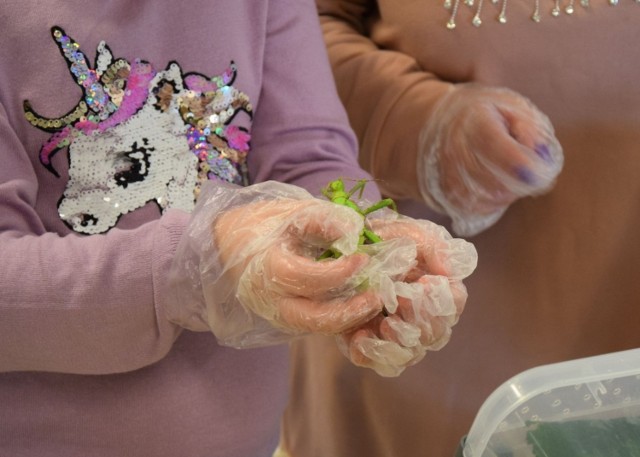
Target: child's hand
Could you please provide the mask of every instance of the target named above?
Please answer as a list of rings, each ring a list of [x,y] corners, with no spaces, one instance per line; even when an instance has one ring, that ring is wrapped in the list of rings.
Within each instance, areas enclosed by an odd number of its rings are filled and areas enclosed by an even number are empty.
[[[401,240],[381,246],[373,253],[360,252],[359,238],[364,227],[364,218],[350,208],[317,198],[297,186],[273,182],[267,182],[243,188],[228,185],[208,186],[203,189],[189,225],[176,250],[173,271],[177,303],[168,312],[170,320],[183,327],[198,331],[211,330],[221,344],[236,347],[254,347],[285,342],[293,337],[310,333],[337,334],[359,327],[380,313],[387,302],[396,302],[396,296],[384,286],[392,284],[391,276],[408,272],[415,262],[415,245],[409,240]],[[342,253],[338,259],[317,260],[318,256],[330,248]]]
[[[440,275],[445,276],[452,280],[461,280],[469,276],[475,269],[477,265],[477,253],[472,243],[460,238],[453,238],[445,228],[428,220],[418,220],[388,212],[384,218],[372,218],[368,223],[369,227],[385,241],[401,238],[411,240],[415,243],[417,255],[415,265],[404,281],[412,282],[425,275]]]
[[[445,346],[451,335],[452,329],[464,307],[467,297],[466,288],[461,281],[449,281],[445,276],[424,276],[407,287],[408,297],[398,296],[398,306],[395,312],[387,315],[381,314],[357,329],[340,335],[337,341],[342,352],[356,365],[374,369],[379,375],[391,377],[400,375],[406,367],[413,365],[423,359],[428,350],[438,350]]]
[[[397,309],[379,315],[359,328],[338,336],[338,344],[343,353],[356,365],[371,368],[383,376],[397,376],[408,366],[415,364],[423,358],[428,350],[438,350],[448,342],[451,332],[464,308],[467,297],[467,292],[462,280],[472,273],[477,263],[477,254],[472,244],[460,239],[453,239],[444,228],[428,221],[418,221],[407,217],[400,216],[390,219],[373,219],[370,223],[371,228],[386,241],[403,238],[412,240],[417,247],[414,267],[393,283],[398,303]]]
[[[290,331],[335,334],[364,323],[380,312],[382,304],[378,295],[370,291],[357,291],[362,279],[359,275],[370,259],[367,255],[354,253],[329,261],[316,261],[317,253],[334,244],[343,245],[346,252],[355,252],[358,237],[363,225],[363,219],[348,208],[320,200],[300,200],[280,198],[273,200],[256,202],[227,211],[217,218],[214,228],[214,238],[229,280],[237,282],[237,296],[241,304],[273,324]]]

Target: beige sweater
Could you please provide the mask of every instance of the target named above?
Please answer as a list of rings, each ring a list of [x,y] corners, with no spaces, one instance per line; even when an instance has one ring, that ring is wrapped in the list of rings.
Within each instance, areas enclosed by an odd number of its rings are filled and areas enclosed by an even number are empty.
[[[563,10],[570,2],[563,0],[558,18],[551,15],[554,0],[540,0],[541,22],[533,22],[534,0],[508,0],[504,25],[496,20],[504,2],[483,1],[480,28],[470,24],[479,5],[458,4],[454,30],[445,27],[452,14],[440,0],[359,0],[317,0],[339,91],[361,143],[361,163],[375,175],[390,196],[418,198],[415,168],[418,132],[429,119],[430,110],[451,82],[474,81],[513,89],[528,97],[551,118],[565,153],[565,166],[553,191],[541,197],[524,199],[513,205],[496,225],[472,239],[479,252],[479,268],[466,283],[470,294],[466,309],[447,346],[393,380],[380,377],[370,370],[355,368],[337,351],[332,340],[319,338],[299,343],[294,349],[293,398],[285,418],[285,442],[294,457],[451,457],[486,396],[511,376],[533,366],[640,346],[640,238],[640,4],[626,0],[614,7],[604,0],[592,0],[587,10],[576,1],[571,16]],[[427,208],[404,208],[421,218],[434,216]]]

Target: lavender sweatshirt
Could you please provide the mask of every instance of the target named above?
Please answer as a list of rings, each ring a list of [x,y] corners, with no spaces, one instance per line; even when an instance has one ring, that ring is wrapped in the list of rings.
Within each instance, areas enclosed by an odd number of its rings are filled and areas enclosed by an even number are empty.
[[[174,111],[173,124],[147,113],[167,113],[170,96],[179,94],[183,102],[204,92],[202,85],[218,83],[221,107],[228,101],[233,118],[218,139],[229,154],[247,152],[247,134],[251,135],[247,164],[251,182],[273,179],[300,185],[315,193],[328,181],[339,176],[367,177],[357,166],[355,141],[335,92],[312,1],[297,0],[169,1],[40,1],[8,0],[0,10],[0,254],[0,456],[115,456],[262,457],[270,455],[277,443],[280,417],[287,399],[288,359],[286,346],[249,350],[237,350],[218,346],[212,333],[185,331],[170,321],[174,300],[166,280],[172,257],[189,218],[188,209],[176,204],[194,189],[193,176],[179,175],[184,163],[174,157],[163,162],[167,194],[150,201],[145,196],[147,182],[159,166],[154,154],[161,150],[162,131],[184,128],[189,113]],[[107,201],[116,189],[118,202],[132,205],[120,216],[113,206],[78,210],[79,204]],[[221,160],[217,173],[233,172],[234,161]],[[125,88],[117,81],[124,63],[130,67]],[[196,163],[197,139],[189,143],[188,157]],[[139,120],[138,130],[115,133],[119,127],[133,124]],[[88,119],[87,107],[103,117]],[[144,101],[154,96],[153,109]],[[156,84],[151,92],[138,90]]]

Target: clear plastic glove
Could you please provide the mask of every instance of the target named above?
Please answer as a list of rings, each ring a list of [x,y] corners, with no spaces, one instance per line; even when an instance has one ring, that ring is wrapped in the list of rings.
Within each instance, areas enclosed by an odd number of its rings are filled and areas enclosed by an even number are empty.
[[[363,324],[381,312],[385,301],[384,285],[413,268],[415,256],[415,245],[407,240],[387,244],[374,255],[357,252],[359,236],[364,226],[363,217],[349,208],[313,197],[303,189],[282,183],[269,182],[242,188],[230,185],[204,186],[192,216],[192,220],[177,249],[172,274],[181,309],[172,320],[184,327],[196,330],[210,329],[221,344],[236,347],[252,347],[280,343],[307,333],[337,334]],[[328,261],[317,261],[318,255],[329,247],[339,250],[344,256]]]
[[[439,102],[428,124],[421,133],[418,163],[418,179],[421,193],[427,204],[451,217],[454,232],[461,236],[472,236],[493,225],[514,201],[522,197],[539,195],[551,189],[563,165],[563,153],[549,119],[524,97],[508,89],[487,87],[475,84],[459,84]]]
[[[358,328],[337,336],[337,342],[340,349],[355,365],[372,368],[380,375],[389,377],[401,375],[405,368],[422,360],[428,350],[440,350],[449,340],[453,327],[457,322],[466,302],[467,292],[462,280],[471,274],[477,265],[477,254],[473,245],[461,239],[455,239],[442,227],[428,221],[413,220],[387,211],[383,217],[369,221],[370,228],[387,242],[399,239],[414,241],[416,248],[415,265],[401,277],[396,277],[392,287],[397,297],[397,308],[385,307],[385,311]]]

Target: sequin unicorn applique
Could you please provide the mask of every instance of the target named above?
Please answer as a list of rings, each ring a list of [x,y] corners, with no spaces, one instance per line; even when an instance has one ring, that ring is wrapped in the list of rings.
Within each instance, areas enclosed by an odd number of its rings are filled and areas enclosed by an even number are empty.
[[[60,150],[68,148],[69,178],[58,208],[61,219],[76,232],[91,234],[106,232],[116,224],[120,216],[154,201],[164,210],[170,208],[193,209],[201,184],[207,180],[220,180],[243,185],[247,184],[246,157],[249,150],[250,135],[245,128],[232,123],[239,113],[244,113],[251,120],[252,108],[247,96],[232,86],[237,73],[233,62],[221,75],[209,78],[197,73],[183,74],[179,65],[172,61],[164,71],[155,71],[151,64],[140,60],[115,59],[104,41],[98,45],[94,68],[90,67],[78,44],[60,28],[53,27],[52,35],[67,63],[72,75],[83,91],[83,96],[76,107],[60,118],[45,118],[35,113],[29,101],[24,102],[25,116],[31,124],[52,134],[40,151],[40,162],[58,177],[51,158]]]

